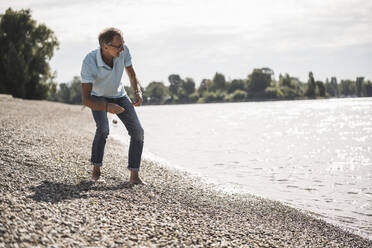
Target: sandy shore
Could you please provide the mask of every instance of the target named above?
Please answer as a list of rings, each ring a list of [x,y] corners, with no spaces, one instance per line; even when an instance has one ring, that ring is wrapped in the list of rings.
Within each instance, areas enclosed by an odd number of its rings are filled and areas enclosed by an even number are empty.
[[[129,246],[152,247],[233,247],[372,247],[372,242],[274,201],[265,200],[252,196],[230,195],[217,192],[197,179],[172,169],[166,168],[149,161],[142,161],[142,176],[149,184],[144,186],[132,186],[128,184],[127,157],[127,148],[110,138],[107,143],[103,171],[103,175],[106,180],[106,184],[92,184],[90,180],[91,166],[89,162],[90,152],[94,129],[94,123],[89,109],[81,107],[43,101],[27,101],[0,96],[0,247],[125,247]]]

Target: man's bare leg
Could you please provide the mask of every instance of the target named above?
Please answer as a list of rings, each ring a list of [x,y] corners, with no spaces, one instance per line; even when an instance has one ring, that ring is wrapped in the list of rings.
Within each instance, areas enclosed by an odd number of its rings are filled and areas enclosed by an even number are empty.
[[[130,183],[135,184],[145,184],[145,182],[143,182],[139,176],[139,175],[138,171],[131,171],[130,176]]]
[[[100,177],[101,173],[100,171],[100,167],[95,165],[93,166],[92,179],[93,181],[97,181]]]

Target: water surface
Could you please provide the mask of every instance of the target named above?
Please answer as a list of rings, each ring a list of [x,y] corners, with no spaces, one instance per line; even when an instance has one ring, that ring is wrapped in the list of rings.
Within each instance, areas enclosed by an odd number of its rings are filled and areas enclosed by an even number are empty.
[[[280,201],[295,207],[314,212],[322,218],[366,237],[372,238],[372,99],[366,98],[292,101],[235,103],[158,106],[144,106],[136,109],[145,130],[145,156],[157,159],[212,181],[220,188],[226,190],[257,195]],[[128,144],[128,137],[124,128],[120,123],[111,127],[111,133],[117,138],[119,133],[122,141]]]

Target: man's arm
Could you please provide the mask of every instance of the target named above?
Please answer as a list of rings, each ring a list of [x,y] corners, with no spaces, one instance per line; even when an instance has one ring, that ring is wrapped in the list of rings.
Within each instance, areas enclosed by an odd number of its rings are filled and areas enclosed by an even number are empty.
[[[97,101],[93,98],[91,97],[91,93],[93,84],[91,83],[82,83],[82,99],[83,105],[87,106],[93,110],[100,111],[106,111],[111,113],[118,114],[124,111],[124,108],[123,108],[116,104],[104,102],[105,101]]]
[[[141,105],[143,101],[141,89],[140,84],[136,76],[136,74],[134,70],[132,65],[125,67],[127,75],[128,75],[131,85],[134,91],[135,98],[133,104],[135,106],[139,106]]]

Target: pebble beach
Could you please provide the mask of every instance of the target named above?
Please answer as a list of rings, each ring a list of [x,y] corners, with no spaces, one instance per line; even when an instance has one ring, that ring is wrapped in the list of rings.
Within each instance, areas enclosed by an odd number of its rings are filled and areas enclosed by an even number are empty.
[[[102,172],[105,183],[94,183],[90,180],[92,166],[89,161],[92,142],[94,137],[95,125],[90,109],[79,106],[52,102],[16,99],[6,95],[0,95],[0,247],[372,247],[372,241],[361,237],[318,219],[303,211],[298,210],[277,202],[250,195],[230,194],[217,191],[212,185],[204,183],[199,179],[184,172],[147,160],[142,160],[140,176],[148,183],[144,185],[129,185],[129,173],[126,168],[128,147],[109,137],[107,141]],[[146,126],[145,131],[145,147],[146,145]]]

